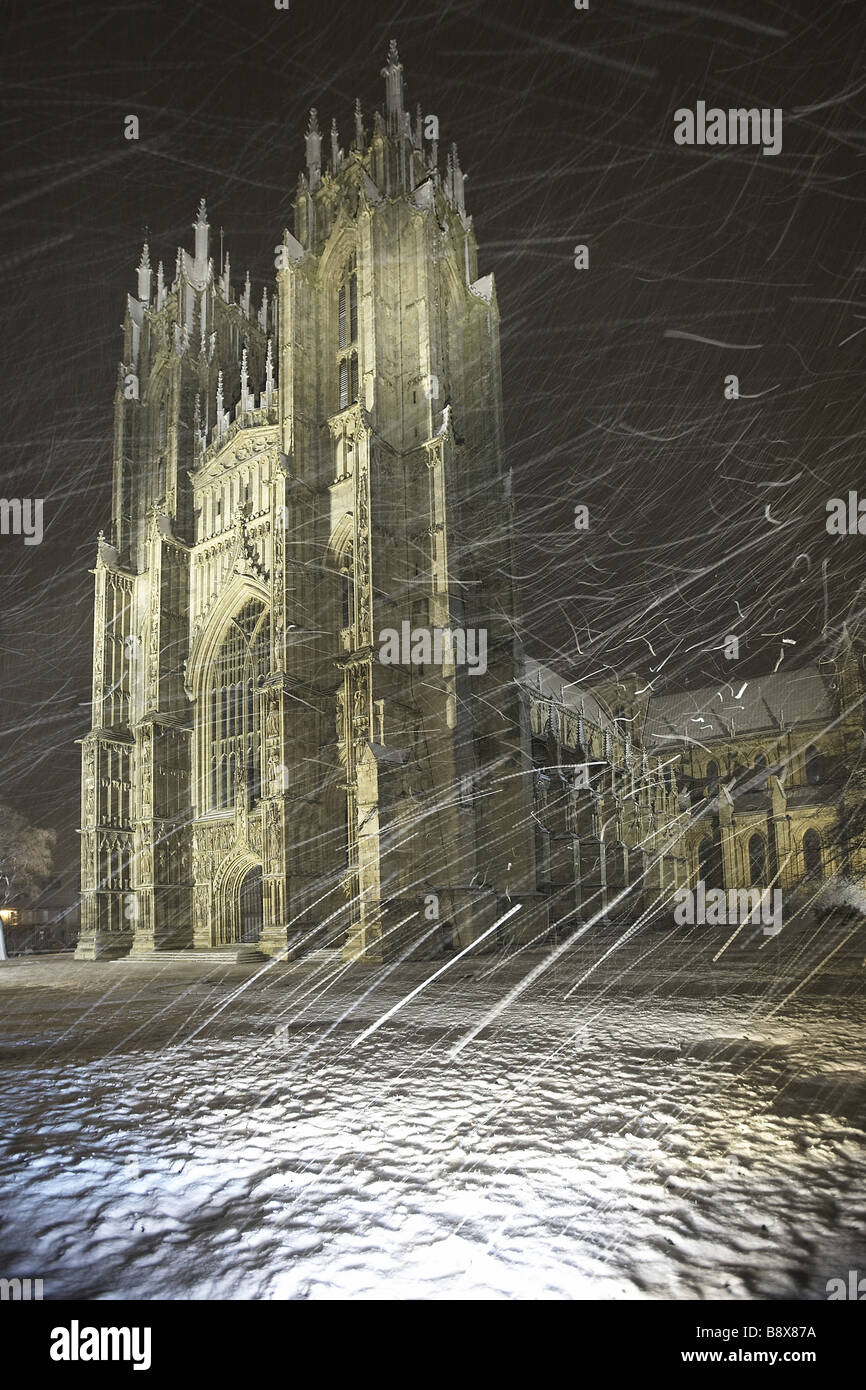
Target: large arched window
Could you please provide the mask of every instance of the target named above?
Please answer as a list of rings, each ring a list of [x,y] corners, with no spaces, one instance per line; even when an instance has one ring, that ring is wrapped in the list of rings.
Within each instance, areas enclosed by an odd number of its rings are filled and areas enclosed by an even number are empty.
[[[338,351],[339,409],[343,410],[358,399],[358,355],[357,351],[358,323],[356,257],[352,254],[348,261],[338,291]]]
[[[755,834],[749,839],[748,848],[750,884],[756,886],[763,886],[766,882],[767,872],[766,851],[764,839],[761,835]]]
[[[259,682],[269,671],[269,626],[267,609],[259,600],[250,600],[231,622],[213,664],[207,697],[210,766],[209,795],[211,810],[224,810],[233,807],[239,784],[245,782],[252,797],[261,795],[261,754]]]
[[[820,837],[814,829],[808,829],[804,835],[803,840],[803,854],[805,877],[811,879],[819,879],[823,878],[822,851]]]
[[[719,768],[717,763],[713,760],[707,764],[706,773],[706,788],[707,796],[711,798],[718,796],[719,780]]]
[[[821,756],[818,750],[814,745],[810,745],[806,750],[805,757],[805,763],[806,781],[808,785],[816,785],[820,783],[822,774],[821,761]]]
[[[754,765],[756,776],[756,787],[760,790],[765,790],[767,785],[767,760],[764,754],[760,753],[755,756]]]

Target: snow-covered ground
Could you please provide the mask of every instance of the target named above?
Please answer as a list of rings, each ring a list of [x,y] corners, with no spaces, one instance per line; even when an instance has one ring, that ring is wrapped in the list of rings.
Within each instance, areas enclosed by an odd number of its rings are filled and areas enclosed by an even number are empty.
[[[706,937],[649,933],[620,948],[612,937],[579,943],[501,1007],[545,957],[536,951],[505,962],[491,957],[460,960],[365,1038],[360,1035],[432,974],[440,963],[413,962],[386,973],[318,959],[299,966],[235,967],[76,964],[67,958],[17,960],[0,967],[0,1275],[43,1277],[46,1297],[125,1298],[826,1298],[826,1280],[866,1266],[866,1087],[863,1070],[863,935],[839,930],[734,947],[713,965]]]

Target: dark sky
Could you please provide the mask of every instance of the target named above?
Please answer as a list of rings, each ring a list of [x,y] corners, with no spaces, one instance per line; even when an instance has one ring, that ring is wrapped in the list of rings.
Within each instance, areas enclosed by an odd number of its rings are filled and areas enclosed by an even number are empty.
[[[78,738],[89,725],[93,541],[109,517],[112,400],[126,292],[133,290],[144,225],[171,281],[177,244],[192,245],[191,219],[202,194],[231,254],[236,286],[249,265],[257,298],[272,275],[272,247],[289,216],[311,104],[326,131],[334,114],[347,146],[356,94],[368,119],[383,99],[382,65],[391,36],[398,41],[410,102],[439,117],[443,147],[457,140],[480,248],[479,273],[495,272],[501,313],[508,458],[514,470],[527,640],[534,654],[591,679],[637,668],[657,689],[705,685],[815,658],[864,575],[865,537],[827,537],[826,500],[866,486],[864,443],[866,116],[866,11],[861,0],[777,4],[754,0],[692,5],[683,0],[592,0],[586,13],[570,2],[377,5],[292,0],[287,13],[267,3],[6,3],[2,42],[2,334],[2,496],[44,497],[46,529],[41,547],[1,537],[2,792],[37,822],[60,830],[59,869],[76,861]],[[783,108],[783,151],[675,145],[674,110],[696,104]],[[741,636],[739,663],[719,658],[723,637]],[[574,504],[590,506],[590,532],[573,530]],[[140,142],[122,138],[126,114],[140,116]],[[724,377],[738,374],[742,399],[724,400]],[[590,270],[574,269],[573,247],[589,244]]]

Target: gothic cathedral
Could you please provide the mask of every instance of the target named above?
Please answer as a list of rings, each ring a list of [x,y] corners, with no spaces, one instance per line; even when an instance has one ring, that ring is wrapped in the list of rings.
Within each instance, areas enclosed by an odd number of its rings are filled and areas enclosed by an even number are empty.
[[[357,102],[351,147],[344,153],[333,121],[327,162],[315,110],[311,114],[293,224],[275,248],[275,292],[253,307],[249,281],[236,297],[227,256],[216,273],[204,200],[194,223],[194,253],[180,249],[170,289],[143,249],[136,296],[129,296],[115,405],[113,508],[110,540],[100,536],[95,572],[93,728],[83,740],[81,959],[252,943],[268,955],[324,944],[375,960],[409,942],[467,942],[493,927],[509,897],[534,887],[533,835],[521,769],[528,752],[528,720],[518,685],[509,486],[503,468],[498,316],[492,276],[478,278],[476,245],[455,147],[440,173],[438,144],[405,109],[402,68],[393,42],[384,69],[386,104],[368,131]],[[379,662],[378,634],[404,625],[486,632],[487,669],[467,670],[452,650],[438,666]]]
[[[478,277],[476,244],[455,146],[441,168],[436,118],[405,110],[402,68],[393,42],[384,68],[385,106],[367,130],[358,102],[348,154],[332,121],[329,159],[312,110],[293,221],[275,248],[275,287],[254,309],[249,276],[240,295],[232,288],[228,255],[215,268],[204,201],[194,221],[194,253],[179,249],[171,288],[143,248],[135,297],[129,295],[115,401],[113,505],[110,539],[100,536],[96,557],[92,729],[82,740],[82,928],[77,957],[92,960],[169,951],[244,951],[289,958],[324,946],[371,962],[406,951],[423,956],[486,941],[490,947],[547,943],[580,927],[656,916],[683,885],[702,880],[726,891],[780,885],[788,908],[809,907],[828,879],[866,881],[866,819],[862,814],[866,637],[862,596],[833,653],[813,667],[748,683],[747,700],[712,689],[659,696],[632,675],[590,690],[523,655],[509,475],[505,469],[497,303],[492,276]]]

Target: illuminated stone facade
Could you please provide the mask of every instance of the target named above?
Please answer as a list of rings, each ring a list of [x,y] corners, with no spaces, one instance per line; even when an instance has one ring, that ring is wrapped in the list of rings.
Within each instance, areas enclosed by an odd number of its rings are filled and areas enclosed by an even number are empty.
[[[863,787],[860,772],[864,739],[863,644],[853,628],[844,632],[833,656],[801,669],[739,682],[740,690],[725,685],[652,699],[643,737],[653,752],[674,760],[680,785],[688,792],[692,811],[682,846],[691,877],[724,889],[771,883],[782,889],[789,917],[796,907],[805,907],[820,894],[821,885],[832,879],[850,884],[866,881],[866,843],[862,829]]]
[[[100,541],[96,569],[93,730],[83,741],[83,957],[256,941],[268,953],[327,941],[372,958],[411,939],[467,941],[493,925],[504,894],[534,889],[533,835],[522,768],[528,753],[528,716],[516,682],[509,485],[503,467],[497,307],[492,277],[477,277],[475,241],[455,149],[440,174],[437,144],[404,109],[402,70],[393,46],[384,70],[387,104],[367,131],[359,107],[348,154],[333,135],[327,165],[314,112],[306,139],[307,167],[297,191],[294,232],[285,231],[276,248],[276,293],[256,312],[213,267],[204,203],[195,221],[195,254],[180,251],[170,290],[142,256],[137,297],[130,296],[116,402],[114,513],[110,541]],[[404,623],[486,631],[487,670],[381,665],[377,634]],[[494,797],[479,783],[498,774]]]
[[[421,955],[468,944],[541,941],[551,932],[652,907],[693,875],[701,841],[677,776],[706,777],[702,763],[673,760],[661,734],[640,741],[646,711],[630,682],[628,718],[612,692],[580,690],[522,656],[510,480],[504,466],[497,302],[492,276],[478,277],[476,245],[456,147],[441,164],[435,120],[406,111],[401,66],[393,44],[383,71],[387,101],[368,129],[358,105],[347,153],[332,125],[329,158],[313,111],[291,230],[276,235],[274,288],[254,308],[249,285],[233,290],[228,259],[215,268],[204,201],[194,221],[194,251],[179,250],[170,288],[143,251],[135,296],[129,296],[115,403],[113,510],[110,537],[100,538],[96,556],[92,730],[82,739],[82,959],[254,945],[271,957],[330,945],[372,961],[409,947]],[[485,665],[382,664],[380,634],[403,627],[484,633]],[[741,874],[745,808],[735,808],[730,873]]]

